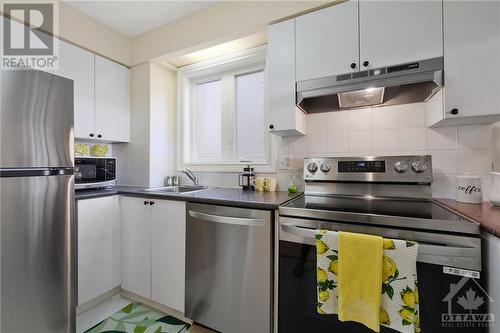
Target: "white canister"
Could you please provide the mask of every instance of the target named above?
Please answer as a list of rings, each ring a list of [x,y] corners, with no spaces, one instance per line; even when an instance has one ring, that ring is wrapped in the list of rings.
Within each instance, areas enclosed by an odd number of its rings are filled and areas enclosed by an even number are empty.
[[[490,193],[490,201],[491,201],[493,205],[498,206],[500,207],[500,172],[491,172],[492,176],[492,185]]]
[[[482,203],[482,178],[475,176],[456,176],[456,202],[473,203]]]

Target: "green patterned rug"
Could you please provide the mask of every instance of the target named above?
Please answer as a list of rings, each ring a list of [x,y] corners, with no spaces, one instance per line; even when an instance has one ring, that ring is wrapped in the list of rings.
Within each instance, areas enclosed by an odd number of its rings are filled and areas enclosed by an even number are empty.
[[[85,333],[180,333],[185,332],[189,329],[191,325],[176,318],[175,317],[163,314],[150,309],[139,303],[131,303],[113,315],[86,331]]]

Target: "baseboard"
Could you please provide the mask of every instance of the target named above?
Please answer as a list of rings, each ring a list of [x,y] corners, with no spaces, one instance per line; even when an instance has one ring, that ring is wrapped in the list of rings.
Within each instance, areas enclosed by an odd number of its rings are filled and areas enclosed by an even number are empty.
[[[123,291],[122,290],[121,286],[117,286],[111,290],[85,303],[77,307],[76,312],[77,316],[86,311],[94,307],[115,296],[121,293]]]
[[[175,317],[188,323],[192,325],[194,320],[185,317],[184,314],[174,309],[168,307],[162,304],[156,302],[152,300],[138,295],[132,292],[123,289],[121,292],[121,296],[135,302],[138,302],[143,304],[154,309]]]

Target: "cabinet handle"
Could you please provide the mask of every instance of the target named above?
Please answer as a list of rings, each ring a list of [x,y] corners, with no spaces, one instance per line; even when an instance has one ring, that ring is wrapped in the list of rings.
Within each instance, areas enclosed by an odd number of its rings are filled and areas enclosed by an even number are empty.
[[[144,205],[147,205],[149,202],[148,201],[144,201]]]
[[[149,205],[151,205],[151,206],[155,204],[155,202],[153,201],[149,201]]]
[[[449,112],[453,115],[457,115],[459,112],[460,111],[456,108],[454,108]]]
[[[364,67],[367,67],[369,65],[369,61],[364,61],[363,64]]]
[[[355,64],[354,62],[350,64],[350,67],[353,69],[357,68],[356,67],[356,62]]]
[[[269,127],[270,129],[274,129],[274,125],[272,124],[270,124]]]
[[[90,137],[94,137],[94,133],[90,133],[89,135]]]
[[[100,134],[97,135],[98,138],[102,138],[102,135]]]

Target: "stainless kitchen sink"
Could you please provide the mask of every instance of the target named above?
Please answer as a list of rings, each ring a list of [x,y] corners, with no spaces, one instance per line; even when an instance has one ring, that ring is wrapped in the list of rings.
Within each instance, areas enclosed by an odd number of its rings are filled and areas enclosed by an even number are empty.
[[[173,186],[159,187],[146,189],[145,191],[149,192],[162,193],[185,193],[204,190],[208,188],[207,186],[201,185],[181,185],[177,186]]]

